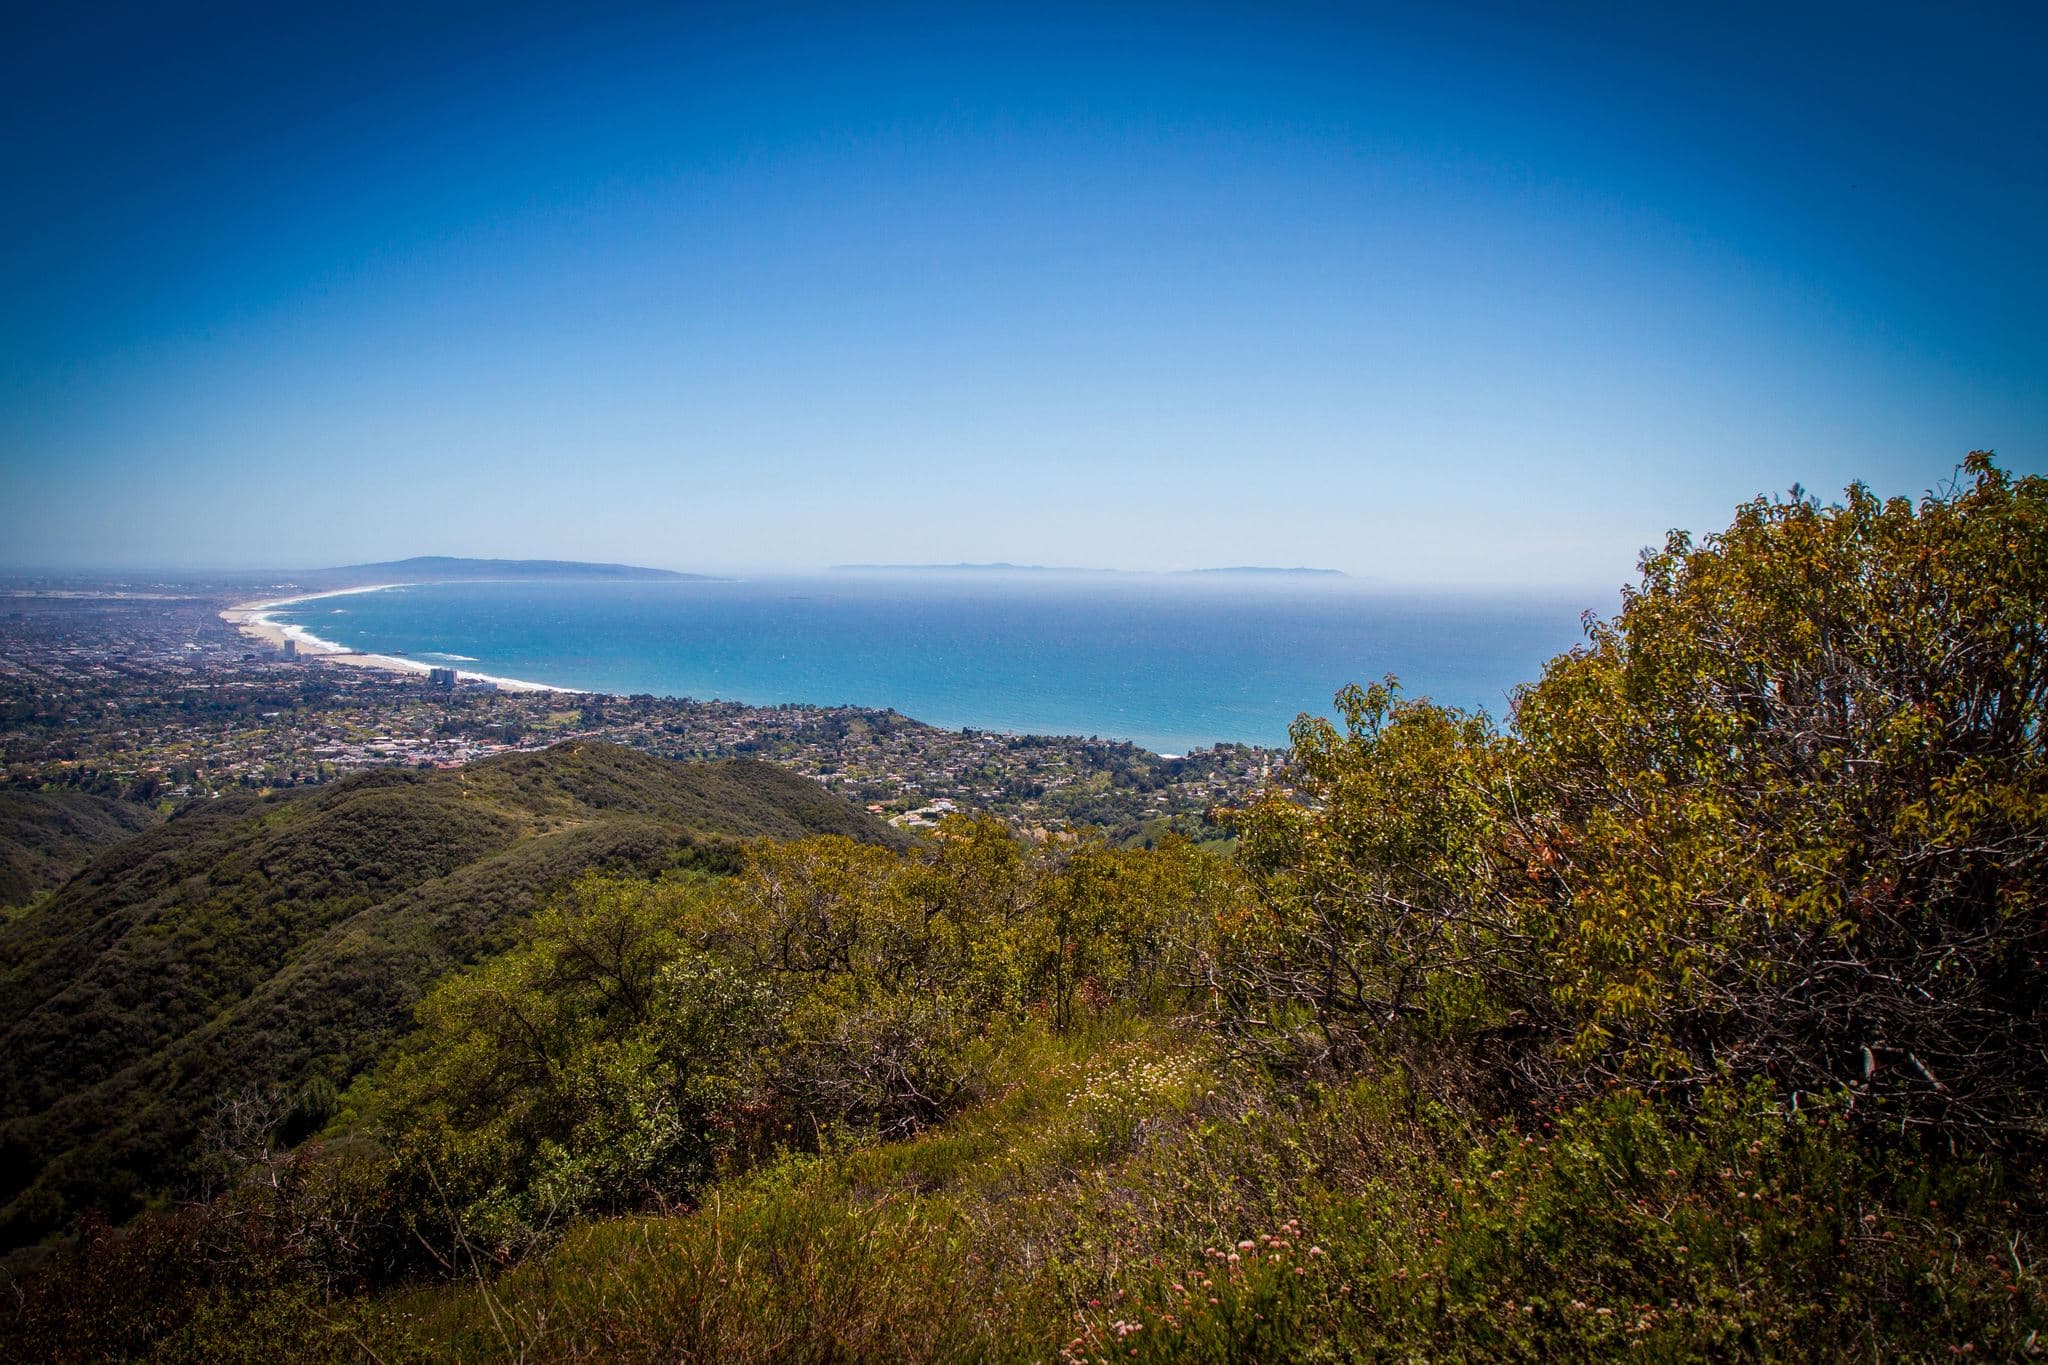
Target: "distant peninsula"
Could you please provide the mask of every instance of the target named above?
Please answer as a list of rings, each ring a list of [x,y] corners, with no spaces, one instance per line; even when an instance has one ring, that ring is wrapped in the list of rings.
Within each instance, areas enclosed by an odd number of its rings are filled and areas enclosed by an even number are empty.
[[[349,582],[396,582],[419,583],[462,581],[544,580],[672,581],[709,579],[708,575],[621,564],[535,559],[492,559],[439,556],[418,556],[401,560],[344,566],[314,571],[301,576],[309,580]]]
[[[1075,566],[1055,566],[1001,562],[973,563],[972,562],[927,564],[840,564],[831,566],[833,571],[852,572],[989,572],[1067,574],[1141,574],[1149,571]],[[1170,575],[1188,575],[1305,576],[1339,578],[1348,577],[1342,570],[1307,567],[1230,566],[1181,570],[1161,571]]]

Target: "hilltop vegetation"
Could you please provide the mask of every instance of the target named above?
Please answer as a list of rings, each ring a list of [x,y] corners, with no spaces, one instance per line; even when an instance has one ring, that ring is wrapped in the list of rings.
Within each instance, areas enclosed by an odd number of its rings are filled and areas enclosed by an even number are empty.
[[[356,1078],[315,1139],[286,1152],[282,1112],[252,1101],[218,1144],[222,1181],[208,1202],[73,1241],[27,1282],[4,1344],[22,1356],[400,1359],[1576,1359],[1635,1351],[1672,1359],[2016,1358],[2036,1351],[2048,1309],[2036,1244],[2048,1222],[2048,965],[2042,958],[2047,881],[2048,481],[2011,478],[1974,455],[1954,488],[1923,501],[1754,502],[1724,534],[1649,554],[1622,610],[1521,694],[1506,728],[1374,685],[1341,695],[1342,724],[1298,722],[1291,785],[1237,814],[1238,854],[1229,860],[1173,839],[1133,851],[1082,838],[1018,843],[998,824],[957,821],[908,850],[824,835],[750,844],[727,877],[592,871],[420,1000],[413,1030]],[[145,1286],[138,1312],[98,1311],[111,1284]]]
[[[100,1207],[122,1217],[159,1191],[183,1189],[194,1176],[206,1125],[222,1096],[280,1087],[292,1093],[297,1133],[323,1122],[335,1092],[378,1055],[425,989],[450,967],[507,944],[506,935],[554,891],[591,868],[658,870],[736,866],[743,838],[829,832],[887,841],[901,836],[793,774],[755,762],[682,765],[603,745],[573,744],[442,773],[382,772],[323,787],[201,803],[105,852],[44,903],[0,930],[0,1181],[6,1238],[14,1245],[61,1226],[77,1208]]]
[[[0,790],[0,908],[20,906],[66,880],[104,847],[146,827],[157,818],[155,810],[138,803],[79,792]]]

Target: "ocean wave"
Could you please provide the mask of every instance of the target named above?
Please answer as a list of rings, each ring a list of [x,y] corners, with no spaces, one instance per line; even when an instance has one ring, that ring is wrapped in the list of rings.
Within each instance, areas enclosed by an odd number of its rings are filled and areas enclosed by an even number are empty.
[[[454,662],[474,662],[478,661],[476,657],[455,653],[432,651],[419,651],[420,657],[431,658]]]

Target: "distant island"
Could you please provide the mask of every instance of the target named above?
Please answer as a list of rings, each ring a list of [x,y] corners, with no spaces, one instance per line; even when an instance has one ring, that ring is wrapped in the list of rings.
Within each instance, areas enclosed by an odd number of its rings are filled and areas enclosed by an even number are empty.
[[[1000,562],[973,563],[963,562],[939,564],[843,564],[830,566],[835,572],[992,572],[1070,574],[1142,574],[1150,571],[1077,566],[1054,566]],[[1341,570],[1305,567],[1231,566],[1182,570],[1159,571],[1170,576],[1195,574],[1210,575],[1304,576],[1340,578],[1348,576]]]
[[[1332,577],[1348,577],[1343,571],[1326,568],[1304,567],[1231,566],[1177,571],[1183,573],[1209,575],[1296,576]]]

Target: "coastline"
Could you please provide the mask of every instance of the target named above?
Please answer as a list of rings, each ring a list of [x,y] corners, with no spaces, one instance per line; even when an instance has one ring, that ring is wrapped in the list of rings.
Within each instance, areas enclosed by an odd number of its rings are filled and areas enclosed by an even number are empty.
[[[802,704],[891,710],[939,729],[986,730],[1022,736],[1075,736],[1178,755],[1223,742],[1283,749],[1290,725],[1305,711],[1323,715],[1343,678],[1390,672],[1434,681],[1427,694],[1473,709],[1496,709],[1512,678],[1571,645],[1580,601],[1508,595],[1497,601],[1450,594],[1360,595],[1336,602],[1319,591],[1250,599],[1230,589],[1014,592],[967,582],[933,587],[857,583],[842,577],[765,577],[704,592],[702,585],[522,586],[495,581],[404,578],[403,571],[336,574],[322,583],[217,594],[205,611],[237,627],[253,657],[275,660],[280,643],[321,659],[417,678],[438,666],[527,695],[690,698],[763,708]],[[476,666],[495,656],[527,672],[498,680]],[[318,603],[357,592],[364,597],[346,616]],[[583,673],[591,684],[547,684],[547,673]],[[355,636],[355,646],[316,635],[324,627]]]
[[[278,623],[269,614],[284,607],[314,600],[388,590],[412,585],[395,582],[316,591],[280,598],[235,604],[221,611],[219,617],[246,638],[276,650],[289,641],[295,644],[302,658],[317,658],[324,662],[417,676],[445,666],[394,655],[360,652],[316,635],[303,626]],[[576,689],[459,669],[457,679],[485,682],[505,691],[578,694]]]

